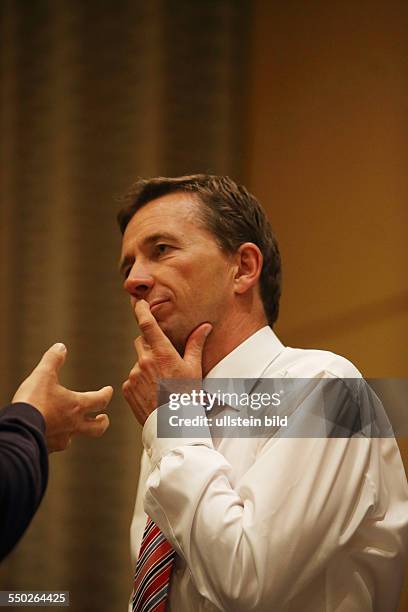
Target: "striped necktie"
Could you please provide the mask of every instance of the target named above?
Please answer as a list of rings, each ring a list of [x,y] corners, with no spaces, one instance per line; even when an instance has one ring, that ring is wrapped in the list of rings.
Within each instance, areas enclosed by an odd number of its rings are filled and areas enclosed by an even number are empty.
[[[171,545],[166,539],[157,525],[148,517],[142,540],[139,556],[136,566],[133,595],[132,600],[132,612],[164,612],[169,589],[170,579],[172,569],[175,556],[175,552]]]

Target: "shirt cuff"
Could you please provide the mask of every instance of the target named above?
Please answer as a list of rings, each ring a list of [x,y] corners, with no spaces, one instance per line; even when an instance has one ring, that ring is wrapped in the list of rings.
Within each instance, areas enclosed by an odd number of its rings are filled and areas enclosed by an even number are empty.
[[[191,446],[196,445],[205,446],[211,449],[214,449],[210,430],[207,426],[202,428],[205,432],[202,437],[191,437],[187,436],[166,438],[157,436],[157,414],[161,407],[152,412],[147,419],[143,428],[142,439],[144,447],[148,456],[154,465],[158,464],[164,455],[181,446]],[[183,411],[187,417],[188,406],[183,406]],[[203,408],[203,416],[206,410]],[[197,410],[197,406],[194,406],[195,410]]]

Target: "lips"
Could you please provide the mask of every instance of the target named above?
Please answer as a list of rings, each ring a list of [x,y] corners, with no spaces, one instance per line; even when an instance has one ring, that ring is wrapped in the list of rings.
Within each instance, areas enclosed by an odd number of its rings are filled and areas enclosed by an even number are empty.
[[[155,312],[153,311],[155,310],[163,304],[169,301],[168,299],[162,298],[158,298],[154,300],[149,304],[151,312]]]

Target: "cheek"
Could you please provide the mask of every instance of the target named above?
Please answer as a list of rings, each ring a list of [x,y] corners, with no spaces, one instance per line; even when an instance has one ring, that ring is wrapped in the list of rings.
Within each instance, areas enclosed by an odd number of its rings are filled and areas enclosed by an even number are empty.
[[[202,302],[207,304],[217,302],[221,300],[225,300],[231,292],[232,287],[230,271],[223,265],[218,262],[214,262],[212,266],[209,264],[200,267],[195,276],[192,283],[194,292],[195,295],[199,296]]]
[[[178,297],[189,302],[192,306],[197,307],[201,304],[207,304],[216,301],[230,293],[232,286],[232,273],[230,268],[224,261],[220,261],[219,257],[209,258],[207,253],[203,253],[192,261],[188,261],[180,262],[176,274],[169,272],[168,279],[172,278],[171,283]]]

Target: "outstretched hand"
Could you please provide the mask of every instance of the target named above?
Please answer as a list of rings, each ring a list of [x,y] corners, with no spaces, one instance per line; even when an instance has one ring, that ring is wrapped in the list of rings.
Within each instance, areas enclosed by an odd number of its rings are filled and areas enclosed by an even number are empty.
[[[158,379],[202,379],[202,354],[206,340],[212,329],[211,323],[203,323],[194,329],[187,340],[183,357],[181,357],[170,341],[161,329],[150,310],[148,303],[144,300],[137,300],[135,307],[135,314],[142,334],[135,341],[135,348],[138,356],[138,360],[122,387],[124,396],[140,424],[143,425],[150,414],[157,407]]]
[[[63,344],[58,343],[48,349],[35,369],[22,383],[15,394],[12,401],[29,403],[38,409],[43,415],[46,425],[46,439],[49,452],[63,450],[69,445],[72,436],[79,433],[93,437],[101,437],[109,425],[109,419],[106,414],[90,415],[104,410],[112,397],[113,391],[112,387],[108,386],[97,391],[81,392],[76,392],[63,387],[58,380],[58,373],[65,361],[67,350]]]

